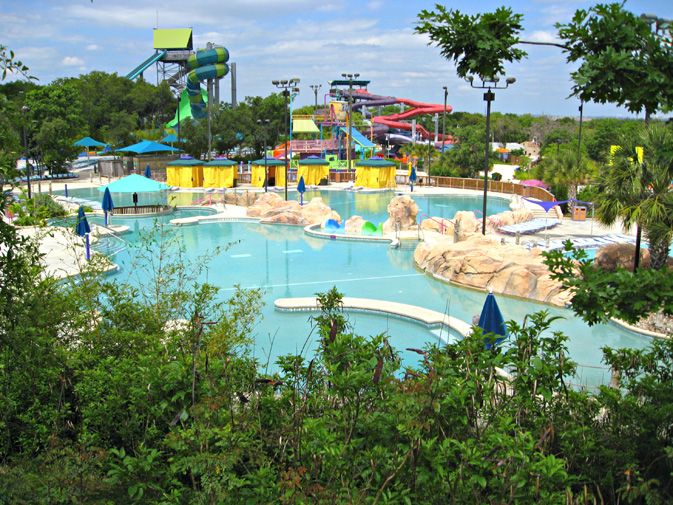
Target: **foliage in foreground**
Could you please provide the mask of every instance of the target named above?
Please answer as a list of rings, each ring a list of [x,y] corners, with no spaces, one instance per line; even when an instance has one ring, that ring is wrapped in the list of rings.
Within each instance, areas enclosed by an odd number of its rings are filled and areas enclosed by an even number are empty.
[[[487,349],[479,331],[453,344],[418,348],[418,363],[404,367],[384,336],[361,337],[354,332],[341,308],[341,294],[333,290],[319,295],[321,311],[313,320],[319,348],[313,357],[287,355],[279,359],[277,372],[263,377],[248,351],[259,314],[259,293],[240,290],[229,301],[220,301],[215,287],[188,283],[191,268],[161,242],[150,271],[140,287],[107,281],[91,272],[76,283],[61,285],[41,276],[35,250],[16,236],[11,227],[0,223],[3,241],[13,252],[2,257],[0,273],[7,282],[0,283],[0,329],[2,358],[0,383],[0,503],[191,503],[580,503],[599,502],[662,503],[671,499],[672,396],[673,342],[658,343],[652,352],[608,351],[607,360],[619,368],[630,393],[605,388],[592,395],[570,388],[574,365],[566,356],[565,337],[550,330],[553,322],[543,313],[531,316],[525,328],[509,322],[511,347]]]

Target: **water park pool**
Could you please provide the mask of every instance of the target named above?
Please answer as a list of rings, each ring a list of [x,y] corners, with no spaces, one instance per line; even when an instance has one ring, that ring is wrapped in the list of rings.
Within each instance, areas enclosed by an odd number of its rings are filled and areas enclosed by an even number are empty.
[[[278,298],[313,296],[335,287],[346,296],[384,300],[415,305],[471,322],[473,315],[480,313],[485,297],[485,293],[441,283],[416,270],[411,249],[392,249],[386,244],[321,239],[306,235],[301,227],[237,222],[204,222],[196,226],[168,228],[177,233],[189,259],[195,262],[203,253],[236,241],[228,250],[212,255],[208,271],[194,281],[207,282],[220,286],[223,299],[233,294],[235,283],[244,288],[261,288],[264,292],[263,322],[257,327],[255,352],[261,363],[269,362],[273,371],[276,356],[297,352],[310,353],[315,345],[310,335],[309,313],[277,313],[272,303]],[[570,311],[529,301],[499,296],[498,302],[505,318],[521,323],[526,315],[543,310],[562,319],[553,323],[552,330],[562,332],[571,338],[568,344],[571,357],[583,365],[601,366],[601,346],[643,348],[649,345],[650,339],[612,325],[587,326]],[[385,333],[389,335],[391,344],[401,351],[404,363],[417,363],[418,355],[402,351],[408,347],[421,347],[424,343],[446,339],[447,335],[398,318],[355,313],[350,318],[358,334],[367,335]],[[144,233],[154,228],[158,220],[115,217],[113,223],[127,225],[133,232],[123,237],[131,246],[141,241]],[[117,254],[113,259],[121,268],[113,277],[138,283],[143,282],[133,270],[132,246]],[[582,367],[575,382],[584,385],[606,384],[609,380],[608,369]],[[351,205],[357,209],[365,208],[357,200],[361,195],[344,192],[348,198],[343,201],[334,200],[336,205]],[[454,196],[432,197],[432,205],[448,205]],[[371,221],[381,220],[380,213],[367,197]],[[384,212],[391,195],[376,194]],[[170,215],[159,218],[160,222],[169,223]],[[330,192],[330,204],[338,192]],[[426,205],[419,199],[419,207]],[[95,221],[103,217],[91,217]]]

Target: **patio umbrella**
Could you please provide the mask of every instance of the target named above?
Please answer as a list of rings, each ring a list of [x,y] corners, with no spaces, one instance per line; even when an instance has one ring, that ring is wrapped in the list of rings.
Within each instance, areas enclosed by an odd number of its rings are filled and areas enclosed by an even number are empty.
[[[148,163],[144,173],[144,177],[151,179],[151,172],[149,163]]]
[[[114,204],[108,187],[105,187],[105,191],[103,197],[102,204],[102,208],[105,213],[105,226],[108,226],[108,213],[112,211],[114,207]]]
[[[303,206],[303,195],[306,190],[306,189],[303,176],[301,176],[298,185],[297,189],[300,194],[301,198],[300,205]]]
[[[86,259],[90,261],[90,253],[89,238],[90,228],[82,206],[80,206],[78,210],[77,225],[76,223],[75,231],[77,235],[85,237],[86,241]]]
[[[143,141],[133,145],[118,149],[118,151],[133,152],[139,154],[143,154],[152,152],[169,151],[178,151],[178,149],[173,147],[161,144],[157,142],[147,140],[143,140]]]
[[[507,329],[501,312],[492,291],[487,296],[480,317],[478,326],[482,329],[484,335],[491,333],[500,336],[495,338],[495,345],[497,345],[507,337]],[[493,346],[491,339],[485,338],[485,347],[489,349]]]
[[[411,190],[413,193],[413,185],[416,180],[417,180],[417,176],[415,167],[412,167],[409,179],[410,180]]]

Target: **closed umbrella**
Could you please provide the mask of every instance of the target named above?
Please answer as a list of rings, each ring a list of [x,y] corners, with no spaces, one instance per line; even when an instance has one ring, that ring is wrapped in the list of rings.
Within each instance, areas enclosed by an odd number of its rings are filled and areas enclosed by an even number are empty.
[[[151,179],[151,172],[149,163],[148,163],[145,170],[144,175],[146,178]]]
[[[105,226],[108,226],[108,213],[112,211],[114,207],[114,205],[109,188],[105,186],[105,191],[103,197],[102,204],[102,208],[105,214]]]
[[[300,205],[303,206],[303,195],[306,190],[306,189],[303,176],[301,176],[298,185],[297,189],[300,194],[301,198]]]
[[[412,167],[411,172],[409,177],[411,189],[412,193],[413,191],[413,185],[416,180],[417,180],[417,176],[415,167]]]
[[[492,291],[490,291],[486,299],[480,317],[478,326],[483,329],[483,334],[496,334],[495,345],[497,345],[507,337],[507,328],[504,322],[504,319]],[[488,350],[493,346],[492,339],[485,338],[485,346]]]
[[[90,251],[89,238],[90,228],[82,206],[80,206],[78,210],[77,224],[76,225],[75,231],[77,235],[85,237],[86,241],[86,259],[90,261]]]

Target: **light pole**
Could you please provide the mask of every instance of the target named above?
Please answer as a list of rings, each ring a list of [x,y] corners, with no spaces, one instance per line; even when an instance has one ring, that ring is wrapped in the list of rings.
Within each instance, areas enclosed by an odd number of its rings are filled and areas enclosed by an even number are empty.
[[[445,144],[446,132],[446,111],[447,105],[448,91],[447,86],[443,86],[444,94],[444,106],[443,115],[442,138],[442,153],[444,153],[446,148]]]
[[[323,86],[320,84],[315,84],[317,85],[312,85],[308,86],[313,90],[315,96],[315,100],[314,115],[317,113],[318,99],[318,90]]]
[[[268,190],[268,167],[267,162],[268,164],[267,157],[267,131],[270,121],[269,119],[262,120],[260,118],[256,121],[258,125],[262,126],[264,134],[263,139],[264,137],[264,156],[265,176],[264,189],[266,193]]]
[[[513,77],[507,77],[505,86],[498,86],[499,76],[482,79],[482,85],[474,85],[474,76],[468,75],[465,80],[469,82],[472,88],[489,90],[484,94],[483,98],[487,103],[487,119],[485,141],[486,142],[485,153],[484,186],[482,234],[486,235],[487,201],[488,175],[490,146],[489,142],[490,134],[490,120],[491,102],[495,100],[495,95],[490,89],[505,89],[517,80]]]
[[[24,105],[21,110],[21,111],[24,116],[23,129],[23,136],[25,155],[26,164],[25,168],[27,181],[28,195],[29,200],[32,196],[31,192],[30,171],[30,165],[28,159],[28,148],[27,141],[26,128],[25,124],[27,119],[24,119],[30,111],[29,107]]]
[[[291,90],[295,92],[299,92],[299,88],[294,87],[300,82],[300,78],[293,78],[289,80],[276,80],[272,81],[273,85],[282,90],[282,94],[284,98],[284,115],[285,159],[285,191],[284,193],[286,202],[288,199],[288,178],[289,166],[287,145],[288,143],[288,119],[287,115],[288,105],[288,99]]]
[[[348,110],[348,130],[347,153],[347,168],[350,173],[351,170],[351,150],[352,128],[352,101],[353,79],[357,79],[360,74],[358,73],[350,74],[342,73],[342,77],[347,78],[349,82]]]

